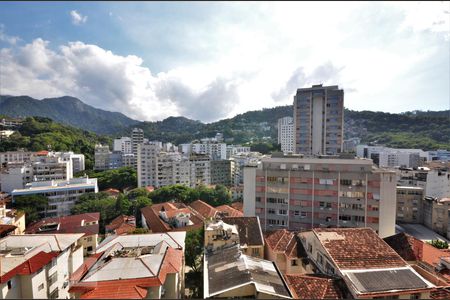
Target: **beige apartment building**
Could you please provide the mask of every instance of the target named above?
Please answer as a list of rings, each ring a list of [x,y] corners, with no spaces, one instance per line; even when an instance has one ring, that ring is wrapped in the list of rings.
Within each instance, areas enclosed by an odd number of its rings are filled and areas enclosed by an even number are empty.
[[[393,235],[395,231],[396,197],[396,178],[394,172],[375,168],[371,160],[365,159],[319,158],[303,158],[297,155],[285,155],[280,157],[263,158],[257,167],[246,167],[244,171],[244,216],[259,216],[263,231],[283,229],[303,231],[316,227],[369,227],[373,229],[382,237]]]
[[[306,155],[329,154],[336,154],[342,152],[343,142],[344,110],[344,91],[336,86],[326,86],[320,85],[314,85],[310,88],[304,88],[298,89],[294,99],[294,129],[295,151]]]
[[[397,186],[397,211],[396,216],[397,222],[402,223],[422,223],[423,219],[423,211],[422,206],[424,194],[423,188],[419,187]]]

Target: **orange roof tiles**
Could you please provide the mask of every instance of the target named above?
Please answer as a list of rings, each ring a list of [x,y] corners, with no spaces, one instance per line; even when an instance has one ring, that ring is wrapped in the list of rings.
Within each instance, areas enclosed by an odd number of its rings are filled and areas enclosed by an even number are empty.
[[[401,267],[408,265],[386,242],[377,235],[373,229],[369,228],[316,228],[312,230],[339,269],[365,269],[378,268]]]
[[[117,217],[116,217],[112,222],[104,227],[108,231],[112,231],[116,234],[119,235],[132,232],[136,229],[135,222],[135,217],[133,216],[129,216],[121,215]],[[134,224],[130,223],[134,221]]]
[[[214,208],[219,211],[222,215],[229,217],[242,217],[245,215],[240,211],[235,209],[228,205],[222,205]]]
[[[100,218],[100,212],[94,213],[89,213],[74,215],[59,217],[50,218],[46,218],[34,223],[30,224],[27,228],[26,233],[36,234],[43,233],[47,234],[50,233],[83,233],[87,235],[99,234],[99,226],[98,222]],[[58,230],[46,231],[40,231],[39,228],[46,224],[50,224],[51,223],[60,223]],[[81,225],[84,219],[84,223],[97,222],[97,224],[87,225]]]
[[[293,258],[297,258],[297,243],[298,243],[295,232],[292,232],[285,229],[281,229],[279,230],[273,231],[266,234],[265,240],[267,244],[274,252],[283,253],[288,257]]]
[[[239,211],[243,212],[243,203],[241,202],[233,202],[232,204],[231,202],[231,207]]]
[[[193,202],[188,205],[192,208],[205,218],[214,218],[218,212],[217,209],[206,203],[201,200],[197,200]]]
[[[291,275],[287,274],[289,275],[285,275],[286,281],[291,291],[294,295],[294,298],[301,299],[344,299],[343,294],[338,285],[335,279],[329,277],[313,275]]]

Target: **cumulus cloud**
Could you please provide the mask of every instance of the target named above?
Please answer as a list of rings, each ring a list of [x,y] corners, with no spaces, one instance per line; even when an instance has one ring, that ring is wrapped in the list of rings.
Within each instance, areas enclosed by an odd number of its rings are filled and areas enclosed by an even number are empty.
[[[75,10],[71,10],[70,13],[72,19],[72,23],[75,25],[79,25],[87,22],[88,17],[83,15]]]
[[[307,74],[302,66],[294,70],[294,71],[283,87],[276,91],[271,94],[272,98],[276,101],[284,101],[290,98],[295,93],[297,88],[299,88],[313,85],[314,84],[336,84],[339,80],[339,76],[341,72],[344,68],[334,66],[330,61],[324,64],[317,67],[311,72]]]
[[[15,36],[11,36],[6,34],[5,32],[5,28],[4,24],[0,24],[0,41],[5,42],[9,44],[14,45],[19,41],[21,40],[19,37]]]
[[[71,95],[79,98],[89,104],[106,110],[122,112],[131,117],[142,120],[157,120],[174,115],[180,115],[205,121],[212,121],[227,115],[231,107],[240,100],[236,91],[238,84],[235,79],[216,78],[200,89],[195,89],[184,83],[182,79],[170,73],[160,73],[154,76],[149,69],[142,66],[142,59],[134,55],[124,56],[117,55],[95,45],[90,45],[79,42],[74,42],[61,46],[58,51],[51,50],[48,42],[41,39],[37,39],[32,42],[21,47],[1,49],[0,58],[2,62],[2,70],[0,77],[4,87],[2,93],[15,95],[22,94],[38,98],[55,97],[66,95]]]

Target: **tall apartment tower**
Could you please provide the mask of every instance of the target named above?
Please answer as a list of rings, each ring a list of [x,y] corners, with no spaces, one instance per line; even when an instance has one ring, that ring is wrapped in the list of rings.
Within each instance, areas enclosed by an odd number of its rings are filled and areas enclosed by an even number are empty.
[[[285,153],[291,152],[294,153],[294,125],[293,118],[291,117],[286,117],[278,119],[278,144],[281,144],[281,151]]]
[[[344,108],[344,91],[336,86],[325,86],[319,85],[314,85],[310,88],[302,88],[297,90],[297,94],[294,97],[294,124],[295,132],[294,136],[295,146],[295,152],[307,155],[329,154],[333,155],[342,152],[343,142]]]
[[[256,216],[260,218],[262,230],[267,231],[279,229],[298,230],[302,231],[317,227],[369,227],[377,231],[382,238],[395,234],[396,206],[396,175],[394,171],[373,168],[372,159],[303,158],[293,155],[280,157],[263,158],[257,167],[244,167],[244,216]]]
[[[144,141],[144,133],[142,129],[138,128],[134,128],[132,131],[131,141],[132,147],[132,154],[134,154],[136,158],[137,157],[138,149],[138,145],[143,143]]]

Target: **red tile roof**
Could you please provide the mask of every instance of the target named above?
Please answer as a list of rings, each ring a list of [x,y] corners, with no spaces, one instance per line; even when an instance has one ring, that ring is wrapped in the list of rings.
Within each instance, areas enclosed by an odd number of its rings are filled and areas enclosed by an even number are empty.
[[[96,212],[97,213],[87,213],[83,214],[66,216],[62,217],[46,218],[34,223],[29,225],[26,230],[25,233],[36,234],[43,233],[47,234],[52,233],[83,233],[86,235],[84,236],[98,234],[99,232],[99,226],[98,222],[100,218],[100,213]],[[40,231],[39,228],[46,224],[50,224],[52,223],[59,223],[59,229],[50,231]],[[97,224],[89,225],[85,226],[81,226],[83,219],[84,223],[93,222],[97,222]]]
[[[336,280],[330,277],[321,276],[313,275],[291,275],[287,274],[289,275],[285,275],[286,281],[291,291],[296,299],[344,299],[343,294],[341,290],[338,285]]]
[[[197,200],[193,202],[188,205],[192,208],[205,218],[214,218],[218,212],[217,209],[206,203],[201,200]]]
[[[233,207],[233,208],[242,212],[243,212],[243,203],[241,202],[233,202],[232,204],[231,202],[231,207]]]
[[[214,208],[219,211],[223,216],[232,217],[243,217],[244,215],[242,212],[236,209],[235,209],[228,205],[222,205]]]
[[[147,297],[147,288],[160,286],[164,284],[167,276],[167,274],[179,273],[181,271],[183,264],[183,251],[179,249],[174,249],[169,247],[166,251],[157,276],[153,277],[130,279],[121,279],[104,281],[90,282],[89,283],[81,282],[75,284],[68,290],[72,293],[80,293],[80,299],[142,299]],[[71,280],[80,280],[89,269],[102,254],[101,252],[97,257],[93,257],[91,262],[86,262],[72,275]],[[89,263],[90,266],[85,265]]]
[[[268,232],[265,237],[265,241],[272,251],[278,253],[284,253],[287,257],[292,258],[297,258],[297,242],[296,233],[289,231],[285,229],[280,229],[272,232]]]
[[[408,265],[384,240],[379,237],[373,229],[369,228],[316,228],[312,230],[339,269],[363,269],[378,268],[401,267]]]
[[[29,275],[34,273],[48,264],[51,260],[59,255],[59,252],[50,252],[48,253],[41,251],[26,261],[18,265],[18,266],[1,276],[0,277],[0,283],[6,282],[16,275]]]
[[[111,196],[116,196],[120,194],[120,191],[116,189],[110,188],[107,189],[102,192],[104,192]]]
[[[5,236],[16,229],[18,227],[14,225],[0,224],[0,237],[4,237]]]
[[[47,156],[49,152],[50,151],[42,150],[37,152],[34,154],[37,156]]]
[[[141,211],[144,217],[144,220],[149,228],[153,233],[161,233],[171,231],[181,231],[179,230],[187,231],[203,227],[203,217],[198,213],[192,210],[188,207],[182,203],[174,203],[167,202],[163,203],[156,204],[142,208]],[[174,228],[164,221],[159,215],[160,210],[164,210],[167,214],[172,215],[178,212],[190,212],[190,221],[194,224],[184,227]]]
[[[133,216],[129,216],[121,215],[117,217],[111,222],[111,223],[105,226],[106,231],[111,231],[118,235],[129,233],[134,231],[136,227],[135,224],[135,217]],[[134,224],[130,223],[134,220]]]

